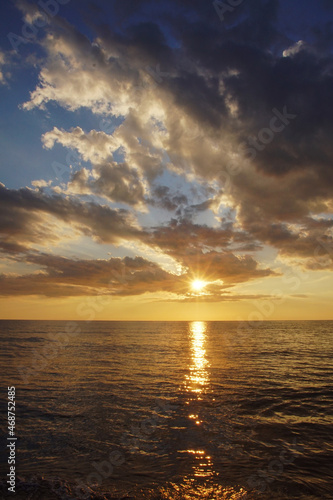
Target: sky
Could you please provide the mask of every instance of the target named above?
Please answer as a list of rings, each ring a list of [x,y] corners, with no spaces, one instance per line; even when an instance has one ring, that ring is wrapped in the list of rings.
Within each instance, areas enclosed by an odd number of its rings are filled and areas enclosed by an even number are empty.
[[[329,0],[190,0],[94,0],[10,0],[1,3],[0,72],[1,126],[0,229],[0,319],[125,320],[225,320],[240,321],[333,319],[333,201],[333,1]]]

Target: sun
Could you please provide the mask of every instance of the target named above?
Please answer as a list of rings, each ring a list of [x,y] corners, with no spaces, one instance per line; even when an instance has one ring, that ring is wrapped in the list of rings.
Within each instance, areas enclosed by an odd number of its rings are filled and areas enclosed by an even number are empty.
[[[192,289],[197,292],[199,292],[203,290],[207,284],[207,282],[197,279],[191,283],[191,285]]]

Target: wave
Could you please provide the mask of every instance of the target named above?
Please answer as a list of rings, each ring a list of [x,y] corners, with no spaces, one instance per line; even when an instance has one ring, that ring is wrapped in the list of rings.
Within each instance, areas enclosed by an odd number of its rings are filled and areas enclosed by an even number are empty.
[[[16,500],[109,500],[167,500],[198,499],[243,500],[250,500],[260,498],[253,493],[247,492],[241,488],[237,490],[231,487],[223,487],[217,484],[214,485],[203,482],[194,486],[189,478],[180,484],[170,483],[155,489],[146,489],[142,488],[135,490],[113,492],[94,489],[94,487],[83,484],[73,483],[56,478],[45,478],[42,476],[34,476],[28,479],[22,478],[17,478],[15,496]],[[0,483],[0,489],[1,499],[8,499],[13,497],[12,493],[8,492],[6,483],[4,481]]]
[[[224,486],[213,482],[199,481],[193,482],[193,478],[183,478],[181,483],[170,482],[165,485],[154,488],[136,488],[132,485],[127,489],[108,491],[104,491],[97,487],[80,483],[68,482],[57,477],[51,478],[46,478],[42,476],[33,476],[29,478],[17,478],[15,494],[15,500],[206,500],[300,500],[317,500],[319,496],[295,491],[292,496],[276,491],[272,491],[265,493],[254,490],[246,491],[242,488],[235,488],[231,486]],[[3,480],[0,484],[0,496],[1,500],[13,499],[13,494],[7,491],[7,483]],[[320,495],[322,500],[333,500],[330,493],[327,489],[327,494]]]

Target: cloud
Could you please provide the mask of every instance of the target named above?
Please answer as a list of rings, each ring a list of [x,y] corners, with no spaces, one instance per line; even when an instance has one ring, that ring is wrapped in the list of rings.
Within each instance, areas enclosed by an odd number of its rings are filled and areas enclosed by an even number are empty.
[[[40,188],[35,191],[25,188],[18,190],[8,190],[2,184],[0,188],[1,200],[1,237],[0,241],[2,250],[20,260],[40,266],[40,271],[31,275],[30,294],[38,289],[40,294],[51,295],[65,295],[96,294],[107,286],[110,275],[116,276],[115,281],[119,286],[119,279],[128,283],[124,291],[118,286],[115,290],[116,295],[133,295],[156,291],[175,293],[179,296],[188,294],[190,280],[203,272],[211,282],[223,281],[223,287],[275,274],[270,269],[259,269],[257,262],[248,255],[234,255],[228,248],[233,242],[242,243],[242,232],[233,231],[230,225],[225,228],[214,228],[194,224],[188,220],[180,222],[174,221],[167,227],[160,226],[152,229],[141,229],[127,210],[113,209],[104,205],[98,205],[89,201],[82,201],[61,195],[49,195]],[[138,257],[134,261],[126,257],[121,264],[119,258],[106,261],[81,261],[69,260],[59,256],[36,252],[38,248],[57,244],[63,237],[64,227],[70,228],[75,235],[87,235],[101,243],[126,244],[130,241],[145,244],[147,248],[173,258],[183,269],[182,275],[178,275],[165,271],[157,264]],[[20,276],[3,276],[2,280],[8,292],[29,294],[27,275]],[[218,289],[212,289],[211,294],[219,296]],[[245,245],[248,239],[243,234]],[[119,277],[120,268],[122,273]]]
[[[323,57],[309,50],[284,49],[294,57],[277,56],[267,52],[261,39],[251,46],[241,43],[245,33],[238,33],[238,42],[221,37],[213,41],[210,29],[203,30],[199,51],[194,33],[183,38],[184,47],[181,51],[167,49],[158,28],[151,25],[147,33],[139,25],[120,37],[105,30],[97,36],[95,45],[65,22],[54,34],[51,41],[48,37],[44,43],[49,56],[40,72],[41,87],[35,91],[30,102],[24,106],[29,109],[53,99],[63,106],[73,110],[86,106],[96,113],[110,111],[124,116],[124,121],[112,135],[93,130],[86,134],[78,127],[67,132],[56,129],[44,135],[44,145],[51,148],[55,141],[77,150],[83,158],[97,165],[108,161],[110,155],[121,147],[129,169],[137,169],[142,188],[146,177],[150,181],[161,173],[164,151],[170,162],[163,167],[189,178],[194,174],[202,182],[216,180],[223,186],[223,177],[219,180],[219,173],[235,162],[246,167],[245,156],[250,149],[254,155],[252,175],[273,186],[277,178],[287,177],[283,181],[289,191],[295,187],[294,173],[299,174],[298,181],[303,190],[308,189],[308,198],[316,199],[326,187],[325,198],[330,197],[332,149],[330,138],[333,124],[329,104],[333,99],[332,90],[331,56]],[[153,85],[132,94],[143,66],[157,57],[149,43],[149,39],[157,39],[160,55],[166,50],[165,61],[168,68],[171,60],[174,65],[160,85]],[[265,133],[274,117],[273,108],[282,114],[284,109],[297,118],[291,123],[259,146],[258,151],[250,145],[253,137],[266,138]],[[252,181],[247,189],[244,182],[242,188],[245,196],[251,195]],[[294,196],[295,204],[300,202],[302,196]],[[190,62],[193,56],[198,60],[196,66]],[[272,6],[269,16],[275,16]],[[78,79],[77,87],[71,78]]]
[[[42,179],[38,180],[35,180],[31,182],[32,183],[30,184],[36,188],[44,188],[50,186],[52,183],[52,181],[46,181]]]
[[[35,273],[21,276],[8,276],[2,275],[0,279],[2,283],[2,295],[39,295],[60,297],[65,296],[107,295],[113,296],[138,295],[153,291],[171,291],[176,289],[177,277],[162,270],[159,266],[139,257],[133,258],[112,258],[108,260],[76,260],[45,254],[31,254],[26,257],[26,261],[41,266],[43,270]]]
[[[65,225],[77,234],[81,233],[89,236],[100,242],[118,244],[123,240],[136,239],[141,234],[140,229],[131,213],[123,209],[112,209],[105,205],[101,205],[91,202],[82,202],[76,199],[59,195],[49,195],[40,190],[34,191],[27,188],[16,190],[6,189],[4,185],[0,185],[0,229],[1,233],[0,245],[7,249],[20,250],[24,247],[30,247],[34,245],[47,245],[51,243],[55,243],[61,239],[61,232]],[[60,227],[56,225],[56,221],[63,223]]]
[[[99,295],[117,297],[164,293],[166,300],[189,301],[206,299],[210,301],[235,300],[242,300],[253,296],[243,295],[232,295],[218,280],[207,285],[204,295],[200,296],[191,290],[191,273],[176,275],[161,269],[159,265],[140,257],[111,258],[107,260],[88,260],[70,259],[44,253],[37,253],[31,252],[25,255],[25,262],[37,265],[42,269],[33,273],[23,275],[1,274],[0,279],[2,296],[25,295],[35,295],[51,297],[82,296],[94,296]],[[238,274],[237,267],[242,267],[242,273],[246,272],[246,268],[255,268],[254,264],[248,259],[244,266],[236,258],[233,262],[231,256],[227,256],[223,263],[228,262],[231,266],[229,273],[234,276]]]
[[[179,210],[180,206],[185,205],[183,206],[188,206],[188,199],[186,195],[179,193],[173,194],[168,186],[159,185],[154,187],[153,194],[153,198],[150,199],[150,203],[165,209],[169,211]]]
[[[187,268],[190,276],[194,279],[200,276],[209,281],[221,280],[226,284],[232,284],[244,282],[254,279],[275,275],[271,269],[260,269],[254,258],[240,251],[239,255],[235,255],[231,250],[234,243],[242,247],[242,243],[247,247],[247,235],[234,229],[229,224],[224,228],[212,228],[204,225],[194,224],[188,220],[178,221],[174,220],[167,226],[155,228],[147,237],[146,241],[153,246],[157,246],[167,254],[180,261],[183,267]]]
[[[6,68],[6,72],[4,72],[5,68],[8,66],[10,58],[5,52],[0,49],[0,84],[4,85],[6,84],[9,77],[10,77],[10,73],[9,73]]]
[[[113,136],[93,130],[86,134],[81,128],[77,127],[68,132],[62,131],[56,128],[42,136],[44,148],[50,149],[57,142],[70,149],[76,149],[84,161],[90,161],[94,166],[90,173],[85,169],[75,172],[68,186],[69,190],[79,193],[94,194],[104,197],[110,201],[126,203],[140,209],[144,209],[146,197],[149,193],[149,181],[154,179],[162,170],[161,164],[162,156],[159,152],[151,151],[132,137],[128,145],[121,126]],[[125,161],[115,161],[115,155],[120,148]]]
[[[95,168],[91,175],[87,169],[80,170],[74,173],[68,185],[68,191],[79,194],[95,194],[111,201],[123,203],[134,206],[139,209],[144,210],[144,204],[146,189],[145,184],[138,178],[137,171],[129,167],[127,163],[117,164],[111,161]]]
[[[212,251],[210,252],[189,254],[183,257],[183,263],[190,268],[194,276],[204,276],[213,281],[220,280],[227,285],[231,285],[269,276],[273,276],[277,274],[269,269],[260,269],[257,262],[250,255],[237,256],[230,252],[221,253],[221,252]]]
[[[299,53],[300,51],[306,47],[306,43],[302,40],[299,40],[298,42],[287,49],[286,48],[283,52],[283,56],[286,57],[294,56],[294,55]]]
[[[4,55],[3,52],[0,52],[0,83],[2,83],[3,84],[5,80],[2,70],[2,67],[5,61]]]
[[[80,126],[66,130],[55,127],[42,136],[44,148],[51,149],[57,144],[76,152],[89,166],[76,171],[66,186],[57,186],[58,194],[46,194],[42,179],[33,184],[39,191],[2,189],[5,199],[1,216],[3,225],[2,247],[12,253],[59,240],[61,234],[56,224],[63,224],[102,243],[120,244],[128,240],[142,243],[172,257],[184,267],[188,276],[206,272],[213,281],[222,280],[225,286],[274,275],[273,270],[259,266],[254,252],[267,245],[278,250],[280,257],[293,260],[311,269],[332,268],[332,260],[315,257],[320,240],[329,248],[332,242],[333,148],[331,139],[333,130],[333,58],[329,50],[330,32],[318,32],[313,26],[314,42],[304,37],[296,42],[278,31],[279,2],[252,0],[239,6],[223,27],[210,2],[171,2],[168,8],[161,2],[154,7],[165,16],[139,22],[134,13],[144,13],[147,2],[115,2],[111,7],[117,29],[92,21],[88,25],[95,35],[91,40],[62,18],[52,19],[52,29],[38,42],[46,54],[39,70],[39,83],[23,107],[26,111],[36,108],[44,109],[51,101],[73,112],[87,107],[101,121],[110,115],[114,122],[113,130],[85,130]],[[135,294],[145,286],[174,293],[179,280],[162,273],[157,281],[149,281],[149,268],[141,268],[140,284],[133,288]],[[140,227],[133,214],[133,209],[149,212],[149,224]],[[171,212],[170,219],[159,220],[158,207]],[[201,199],[192,199],[194,185],[201,188]],[[210,215],[212,224],[197,222]],[[93,17],[102,15],[104,9],[95,9]],[[126,209],[113,208],[114,203],[126,205]],[[103,205],[95,200],[104,197]],[[35,279],[45,280],[44,273]]]
[[[111,113],[117,116],[126,115],[135,102],[139,106],[141,94],[149,92],[149,86],[143,85],[152,79],[144,68],[148,64],[153,62],[152,58],[146,56],[150,40],[160,39],[159,44],[161,49],[163,43],[162,36],[157,25],[143,26],[144,30],[133,29],[127,38],[110,32],[104,26],[104,38],[97,36],[93,42],[64,20],[59,18],[53,20],[53,31],[47,33],[44,39],[40,42],[47,54],[47,59],[39,75],[40,85],[30,94],[30,100],[23,104],[23,108],[28,110],[37,107],[44,109],[46,104],[51,101],[55,101],[71,111],[84,107],[91,109],[96,113]],[[164,56],[169,51],[165,44],[164,49]],[[142,39],[140,43],[140,32]]]

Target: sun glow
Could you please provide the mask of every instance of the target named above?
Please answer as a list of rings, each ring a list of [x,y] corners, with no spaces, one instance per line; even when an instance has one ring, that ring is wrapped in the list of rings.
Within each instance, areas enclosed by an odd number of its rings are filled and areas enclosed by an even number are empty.
[[[203,290],[207,284],[207,282],[200,280],[197,279],[192,282],[191,286],[194,291],[199,292]]]

